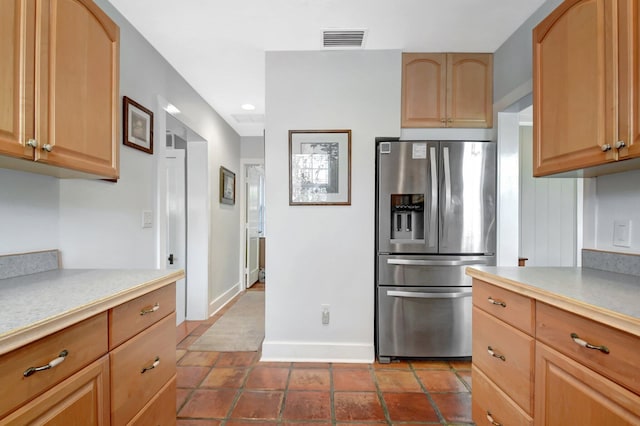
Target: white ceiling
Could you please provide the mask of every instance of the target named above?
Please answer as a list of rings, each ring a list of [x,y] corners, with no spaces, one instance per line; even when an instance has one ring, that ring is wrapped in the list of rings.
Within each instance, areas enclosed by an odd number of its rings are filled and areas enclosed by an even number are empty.
[[[409,52],[493,52],[546,0],[181,0],[109,0],[241,136],[262,136],[264,121],[240,123],[232,116],[237,115],[249,119],[265,114],[265,51],[297,51],[322,50],[322,29],[367,29],[364,49],[398,49]],[[240,108],[245,103],[255,104],[256,110],[248,113]]]

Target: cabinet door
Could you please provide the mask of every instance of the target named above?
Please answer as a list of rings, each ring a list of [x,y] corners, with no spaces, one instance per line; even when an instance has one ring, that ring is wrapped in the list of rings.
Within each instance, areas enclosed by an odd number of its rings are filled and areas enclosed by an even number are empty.
[[[116,24],[90,0],[58,0],[43,3],[37,18],[41,37],[37,66],[41,76],[40,83],[37,138],[40,146],[36,151],[36,160],[50,164],[108,177],[116,178],[118,157],[117,130],[119,51],[119,30]],[[51,151],[47,153],[45,146],[50,147]]]
[[[619,74],[620,78],[619,87],[619,136],[618,140],[624,142],[625,146],[618,150],[618,159],[640,157],[640,35],[640,7],[637,1],[629,0],[620,0],[619,5],[619,17],[618,21],[619,35]]]
[[[437,127],[446,127],[446,54],[414,53],[404,53],[402,57],[402,127],[408,128]]]
[[[58,385],[9,415],[0,421],[0,425],[22,426],[28,424],[44,424],[52,426],[66,426],[70,425],[95,426],[109,425],[110,420],[109,401],[109,370],[108,355],[105,356],[72,376]]]
[[[448,80],[447,103],[447,127],[482,128],[492,128],[493,90],[492,80],[493,80],[492,54],[481,54],[457,53],[447,55],[447,76]]]
[[[635,394],[541,343],[536,344],[535,408],[534,425],[555,426],[576,425],[591,426],[609,426],[640,425],[640,396]]]
[[[615,148],[603,153],[602,147],[608,145],[613,146],[616,140],[617,103],[614,98],[617,72],[613,18],[615,2],[603,0],[566,0],[533,30],[534,129],[534,175],[539,176],[596,165],[615,160]]]
[[[0,153],[16,157],[33,158],[33,148],[25,148],[26,141],[34,136],[34,31],[35,1],[11,0],[1,0],[0,6],[0,71]]]

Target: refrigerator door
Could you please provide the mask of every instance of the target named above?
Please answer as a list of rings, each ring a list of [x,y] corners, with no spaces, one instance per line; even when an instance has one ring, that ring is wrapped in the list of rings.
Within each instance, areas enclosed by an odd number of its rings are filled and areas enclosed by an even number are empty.
[[[494,254],[496,245],[495,229],[496,224],[496,147],[494,142],[468,142],[454,141],[440,143],[440,183],[439,254]]]
[[[418,141],[395,141],[393,142],[379,142],[377,148],[377,177],[376,181],[377,197],[377,253],[436,253],[438,244],[438,144],[434,142]]]
[[[377,324],[378,356],[382,363],[393,357],[471,357],[471,314],[472,308],[471,287],[455,288],[438,287],[424,288],[378,287],[378,313]]]

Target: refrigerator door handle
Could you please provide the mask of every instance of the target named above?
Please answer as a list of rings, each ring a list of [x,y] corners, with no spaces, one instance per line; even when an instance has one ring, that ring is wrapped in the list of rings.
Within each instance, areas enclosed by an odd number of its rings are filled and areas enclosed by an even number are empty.
[[[484,260],[427,260],[401,259],[387,259],[387,264],[392,265],[424,266],[454,266],[477,265],[486,265],[488,261]]]
[[[451,212],[452,195],[451,194],[452,189],[451,186],[451,176],[450,163],[449,148],[445,146],[443,149],[443,160],[444,174],[445,198],[444,202],[445,206],[445,211],[444,215],[445,219],[443,224],[443,236],[441,244],[446,245],[448,236],[448,232],[449,220]]]
[[[469,297],[472,295],[472,291],[464,292],[440,293],[435,292],[431,293],[415,292],[403,291],[387,290],[387,296],[407,298],[415,298],[438,299],[447,299]]]
[[[438,186],[436,148],[431,146],[430,151],[431,173],[431,202],[430,221],[428,233],[429,233],[429,239],[428,241],[429,247],[435,247],[436,245],[435,239],[437,231],[437,226],[436,222],[437,218],[438,198]]]

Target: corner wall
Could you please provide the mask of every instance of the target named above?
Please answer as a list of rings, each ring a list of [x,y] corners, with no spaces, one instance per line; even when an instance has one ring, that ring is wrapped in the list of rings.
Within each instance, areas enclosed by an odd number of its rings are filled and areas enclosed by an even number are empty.
[[[368,51],[266,52],[266,104],[267,112],[265,149],[268,244],[266,255],[268,282],[266,289],[266,334],[262,352],[263,360],[372,362],[374,358],[374,228],[375,192],[375,136],[399,136],[400,124],[401,51]],[[351,164],[351,206],[289,206],[288,193],[288,129],[352,129]],[[323,326],[321,321],[321,304],[330,304],[330,325]]]

